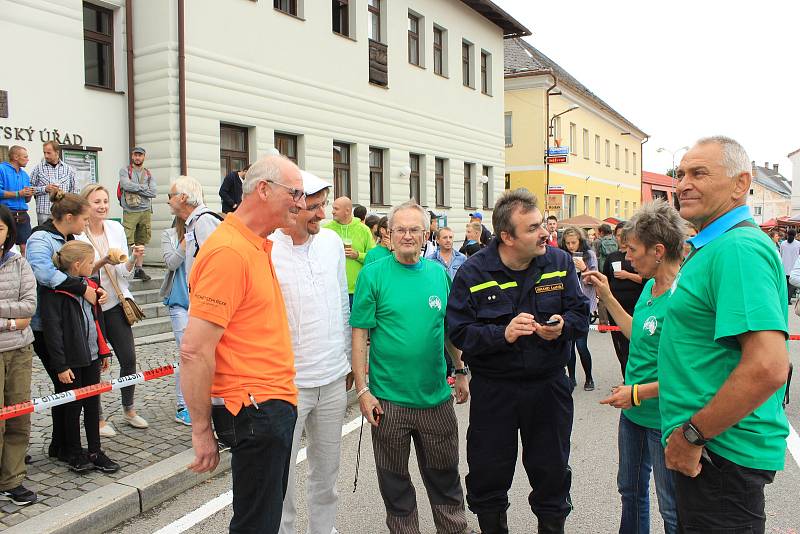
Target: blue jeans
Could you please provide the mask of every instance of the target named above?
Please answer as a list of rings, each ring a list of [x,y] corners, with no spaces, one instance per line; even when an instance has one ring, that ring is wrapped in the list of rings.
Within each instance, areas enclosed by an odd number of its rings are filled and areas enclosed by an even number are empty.
[[[188,323],[188,310],[178,305],[171,305],[169,309],[170,318],[175,339],[178,350],[180,350],[183,334]],[[180,368],[175,370],[175,385],[176,403],[177,411],[183,410],[186,407],[180,384]]]
[[[646,534],[650,532],[649,493],[650,472],[653,471],[660,512],[664,522],[666,534],[677,534],[677,509],[673,477],[666,467],[660,431],[638,425],[626,417],[623,412],[620,416],[618,439],[619,457],[619,465],[617,481],[618,489],[622,499],[622,514],[619,534]]]
[[[256,406],[250,405],[242,408],[235,417],[222,405],[213,405],[212,410],[213,423],[220,442],[231,448],[231,463],[233,494],[233,515],[229,529],[230,534],[277,534],[280,528],[283,503],[288,483],[289,469],[297,411],[295,406],[282,400],[273,399],[262,402]]]

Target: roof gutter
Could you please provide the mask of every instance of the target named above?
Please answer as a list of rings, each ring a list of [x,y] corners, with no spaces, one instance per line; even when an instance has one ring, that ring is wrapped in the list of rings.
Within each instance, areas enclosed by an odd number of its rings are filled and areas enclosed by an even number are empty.
[[[547,88],[546,93],[545,133],[543,156],[546,170],[546,180],[544,194],[544,198],[545,208],[547,207],[547,195],[549,194],[550,172],[550,165],[547,158],[549,150],[550,126],[550,100],[551,92],[558,84],[558,79],[551,69],[545,73],[553,78],[553,84]],[[549,215],[549,210],[545,209],[548,215]]]
[[[127,111],[128,133],[129,155],[136,143],[135,108],[134,62],[133,43],[133,0],[126,0],[125,5],[126,43],[126,60],[127,82]]]
[[[186,110],[186,89],[185,66],[185,0],[177,0],[178,24],[178,99],[179,129],[180,171],[181,175],[188,175],[187,154]]]
[[[645,138],[640,144],[640,201],[639,205],[641,206],[643,202],[643,187],[644,181],[643,183],[644,163],[644,147],[643,145],[649,141],[649,137],[645,137]]]

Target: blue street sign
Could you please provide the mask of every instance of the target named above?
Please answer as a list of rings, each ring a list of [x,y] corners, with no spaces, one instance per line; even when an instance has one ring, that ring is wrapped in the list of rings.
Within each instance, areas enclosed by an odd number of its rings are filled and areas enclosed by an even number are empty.
[[[551,156],[564,156],[569,155],[569,147],[549,147],[548,150],[548,155]]]

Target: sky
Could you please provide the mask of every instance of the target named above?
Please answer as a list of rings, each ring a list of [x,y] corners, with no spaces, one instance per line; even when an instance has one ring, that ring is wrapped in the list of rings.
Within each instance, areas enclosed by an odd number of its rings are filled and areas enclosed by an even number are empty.
[[[783,175],[791,179],[791,164],[786,156],[800,147],[800,2],[793,0],[740,0],[604,1],[576,0],[560,3],[537,0],[493,0],[498,5],[534,33],[526,39],[651,137],[644,147],[643,170],[663,173],[672,166],[672,155],[655,151],[659,146],[674,151],[708,135],[724,134],[739,141],[758,165],[778,163]]]

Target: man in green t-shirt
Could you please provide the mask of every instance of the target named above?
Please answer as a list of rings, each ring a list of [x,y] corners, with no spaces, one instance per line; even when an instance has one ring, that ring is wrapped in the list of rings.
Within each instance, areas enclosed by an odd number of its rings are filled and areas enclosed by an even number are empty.
[[[420,257],[421,246],[428,226],[427,212],[412,200],[392,209],[388,218],[393,254],[364,266],[358,278],[350,321],[353,328],[352,365],[361,411],[372,426],[373,447],[380,490],[386,507],[386,523],[391,533],[419,532],[415,491],[409,475],[408,463],[412,438],[420,460],[419,466],[429,497],[437,532],[467,533],[463,491],[458,471],[459,455],[457,422],[442,356],[446,342],[456,361],[456,396],[459,403],[466,402],[469,392],[466,371],[459,352],[447,340],[445,329],[445,313],[450,285],[450,278],[439,264]],[[366,386],[367,338],[370,332],[369,386]]]
[[[786,342],[788,331],[787,289],[781,262],[770,239],[752,222],[746,200],[752,179],[750,159],[739,143],[727,137],[702,138],[683,158],[676,174],[681,216],[696,225],[701,231],[689,241],[693,248],[675,279],[659,346],[660,407],[667,468],[674,470],[679,524],[682,532],[765,532],[764,487],[784,465],[788,423],[781,405],[789,366]]]
[[[375,246],[375,241],[369,228],[365,226],[360,219],[353,217],[353,208],[351,199],[343,196],[334,200],[332,210],[333,220],[326,224],[324,228],[329,228],[339,235],[343,242],[346,259],[346,271],[351,308],[357,278],[364,264],[367,252]]]

